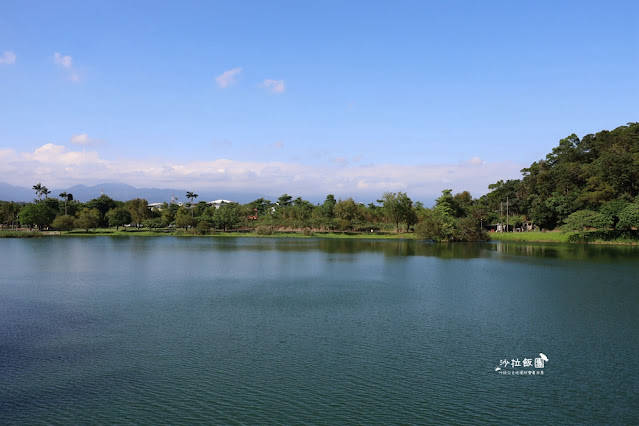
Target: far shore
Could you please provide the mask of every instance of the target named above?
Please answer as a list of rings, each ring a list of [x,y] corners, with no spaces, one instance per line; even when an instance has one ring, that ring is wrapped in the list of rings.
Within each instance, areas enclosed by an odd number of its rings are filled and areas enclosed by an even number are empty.
[[[60,237],[91,237],[100,236],[123,237],[154,237],[163,236],[186,237],[215,237],[219,238],[238,237],[269,238],[316,238],[339,239],[366,239],[377,240],[381,239],[396,240],[420,240],[414,232],[387,232],[379,231],[370,233],[362,232],[345,232],[277,230],[268,235],[259,234],[254,230],[213,231],[205,234],[199,234],[179,229],[141,229],[129,228],[116,230],[112,228],[98,228],[100,229],[86,231],[82,230],[66,231],[41,231],[24,229],[16,230],[0,230],[0,238]],[[491,241],[502,241],[548,243],[563,243],[576,244],[568,239],[577,232],[550,231],[544,232],[488,233]],[[631,241],[612,241],[597,240],[588,242],[588,244],[634,245],[639,243]]]

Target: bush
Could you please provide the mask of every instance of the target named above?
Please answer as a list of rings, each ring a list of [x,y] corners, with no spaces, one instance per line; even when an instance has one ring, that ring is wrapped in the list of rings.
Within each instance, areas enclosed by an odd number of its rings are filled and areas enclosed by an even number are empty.
[[[611,228],[613,224],[612,218],[603,214],[588,210],[581,210],[571,214],[564,220],[565,224],[562,229],[567,231],[578,230],[585,230],[590,228],[601,229]]]
[[[0,231],[0,238],[38,238],[43,236],[43,234],[39,231],[29,231],[31,232],[23,231]]]
[[[626,243],[635,243],[639,242],[639,232],[632,230],[599,230],[595,231],[581,231],[569,236],[567,241],[571,243],[588,243],[600,241]]]
[[[347,230],[351,228],[351,223],[349,220],[345,219],[337,219],[336,222],[336,227],[339,231],[343,231]]]
[[[53,228],[60,231],[70,231],[74,229],[75,225],[75,217],[68,215],[62,215],[55,218],[52,224]]]
[[[151,218],[153,219],[148,219],[146,220],[142,223],[145,227],[153,229],[164,228],[166,228],[168,224],[167,224],[165,219],[163,218]]]
[[[302,233],[303,233],[304,237],[305,236],[311,237],[314,236],[314,232],[310,229],[309,228],[305,228]]]
[[[455,228],[453,232],[454,239],[457,241],[472,242],[477,241],[488,240],[489,238],[486,232],[482,230],[477,222],[474,218],[468,217],[458,218]]]
[[[273,228],[269,226],[260,226],[256,228],[256,231],[257,235],[273,235]]]
[[[617,229],[624,229],[639,228],[639,204],[633,203],[626,206],[619,214],[619,221],[617,225]]]
[[[207,234],[210,230],[212,226],[211,225],[207,220],[202,220],[196,225],[196,230],[198,234]]]

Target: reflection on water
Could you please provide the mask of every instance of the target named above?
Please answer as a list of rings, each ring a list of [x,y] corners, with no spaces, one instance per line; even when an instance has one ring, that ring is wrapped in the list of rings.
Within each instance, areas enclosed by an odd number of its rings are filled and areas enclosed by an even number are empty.
[[[552,258],[567,260],[585,260],[606,261],[615,259],[639,260],[639,246],[547,243],[513,242],[463,243],[436,243],[404,239],[390,240],[348,239],[329,239],[313,238],[309,239],[257,238],[225,238],[223,239],[200,239],[193,246],[193,250],[207,250],[211,249],[236,250],[298,252],[320,251],[325,253],[338,254],[380,253],[387,257],[406,256],[432,256],[445,259],[466,259],[490,257],[496,254],[512,256],[526,256]]]
[[[497,242],[489,245],[496,251],[501,254],[510,255],[542,257],[549,258],[554,258],[564,260],[584,260],[602,262],[613,260],[635,260],[639,261],[639,246],[621,245],[572,244],[552,243],[554,244],[540,243],[514,242]]]
[[[637,334],[639,308],[638,247],[518,243],[470,243],[438,244],[409,240],[225,238],[95,238],[50,238],[0,241],[0,424],[187,423],[224,424],[403,424],[444,423],[637,424],[639,338]],[[549,357],[544,377],[505,377],[494,372],[500,360],[537,356],[541,351]]]

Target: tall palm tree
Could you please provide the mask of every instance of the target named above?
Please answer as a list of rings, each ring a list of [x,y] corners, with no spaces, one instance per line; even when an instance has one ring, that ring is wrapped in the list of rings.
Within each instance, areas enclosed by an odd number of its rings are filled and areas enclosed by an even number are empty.
[[[198,197],[198,194],[195,193],[191,191],[187,191],[186,193],[186,197],[191,200],[191,205],[193,204],[194,199]],[[193,217],[193,206],[191,206],[192,217]]]
[[[42,191],[43,187],[41,183],[39,183],[35,185],[31,188],[35,191],[38,198],[40,200],[42,195]]]
[[[64,200],[65,214],[66,216],[67,214],[67,205],[68,195],[69,195],[66,191],[61,193],[58,196]]]

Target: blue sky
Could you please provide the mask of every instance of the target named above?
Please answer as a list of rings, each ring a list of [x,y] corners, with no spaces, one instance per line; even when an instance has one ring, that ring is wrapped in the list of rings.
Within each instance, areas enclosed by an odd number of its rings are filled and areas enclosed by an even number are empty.
[[[406,191],[414,200],[431,200],[445,188],[481,195],[496,180],[520,177],[519,169],[545,156],[562,138],[574,132],[581,136],[639,119],[639,1],[538,1],[534,2],[334,1],[298,2],[187,1],[179,2],[3,1],[0,6],[0,181],[28,187],[39,181],[50,187],[117,182],[143,187],[225,188],[242,193],[280,194],[286,192],[317,201],[329,193],[371,201],[388,191]]]

